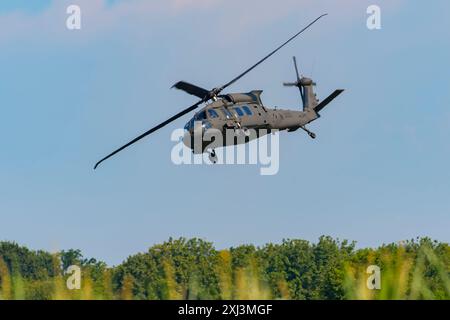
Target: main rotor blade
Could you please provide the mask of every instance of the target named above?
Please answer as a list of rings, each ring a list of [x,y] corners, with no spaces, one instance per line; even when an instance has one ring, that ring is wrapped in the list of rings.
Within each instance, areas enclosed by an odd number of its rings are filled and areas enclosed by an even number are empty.
[[[234,83],[240,79],[255,68],[266,60],[286,45],[306,30],[320,19],[328,14],[323,14],[317,18],[308,25],[293,36],[288,40],[281,45],[265,57],[259,61],[254,65],[238,76],[232,80],[216,90],[216,94],[220,93],[220,92]]]
[[[113,152],[99,161],[98,161],[94,167],[94,171],[98,166],[99,164],[126,148],[145,137],[154,132],[158,130],[177,119],[186,114],[197,108],[200,104],[204,102],[204,100],[201,100],[195,104],[188,108],[187,108],[173,116],[165,121],[145,132],[128,143]]]
[[[189,94],[196,96],[201,99],[203,99],[209,94],[209,90],[200,87],[184,81],[180,81],[175,84],[171,87],[187,92]]]

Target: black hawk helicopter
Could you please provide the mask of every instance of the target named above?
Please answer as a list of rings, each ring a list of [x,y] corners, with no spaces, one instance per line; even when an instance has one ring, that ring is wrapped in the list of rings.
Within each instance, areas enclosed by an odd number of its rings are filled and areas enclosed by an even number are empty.
[[[316,85],[312,79],[305,77],[300,77],[295,56],[293,57],[297,80],[291,83],[284,83],[285,86],[295,87],[299,89],[303,105],[303,111],[292,110],[272,109],[264,106],[261,100],[261,90],[256,90],[246,93],[239,93],[221,94],[223,90],[229,87],[266,60],[302,33],[327,14],[323,14],[317,18],[269,54],[238,76],[222,86],[208,90],[184,81],[177,82],[173,87],[200,98],[198,102],[180,112],[163,122],[140,135],[102,159],[95,164],[94,169],[101,163],[131,145],[197,108],[204,103],[208,103],[190,119],[185,126],[186,133],[183,140],[184,144],[192,149],[194,153],[200,153],[209,152],[211,161],[215,163],[217,159],[214,149],[207,150],[210,141],[202,141],[200,150],[194,147],[197,134],[203,135],[207,130],[212,129],[220,130],[224,135],[227,130],[235,130],[243,133],[248,139],[234,139],[230,144],[246,143],[253,138],[247,133],[250,129],[257,134],[254,138],[260,137],[260,132],[265,135],[273,130],[285,130],[292,132],[302,128],[313,139],[317,136],[305,127],[309,123],[319,118],[319,112],[345,90],[341,89],[336,90],[320,103],[312,89]],[[200,131],[196,130],[196,124],[200,124]]]

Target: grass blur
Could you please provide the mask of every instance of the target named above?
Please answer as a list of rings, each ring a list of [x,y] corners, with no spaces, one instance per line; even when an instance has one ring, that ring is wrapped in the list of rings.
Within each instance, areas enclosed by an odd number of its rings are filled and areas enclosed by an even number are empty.
[[[377,265],[381,267],[381,288],[378,290],[370,290],[367,286],[367,280],[368,276],[365,265],[350,263],[346,266],[346,277],[345,284],[346,298],[358,300],[424,300],[449,299],[450,295],[450,282],[449,277],[450,267],[448,261],[444,261],[438,258],[434,250],[428,245],[420,246],[417,252],[412,252],[402,245],[394,246],[380,248],[378,251],[370,250],[364,253],[365,257],[366,265]]]
[[[330,299],[385,300],[450,299],[450,247],[446,244],[434,242],[426,238],[399,244],[384,245],[380,248],[355,250],[353,245],[322,237],[317,245],[300,240],[287,240],[278,245],[269,244],[262,248],[247,246],[217,251],[208,243],[195,239],[188,240],[182,239],[174,240],[152,247],[147,253],[134,255],[117,267],[109,267],[94,260],[81,260],[79,252],[75,251],[50,255],[46,268],[53,269],[42,276],[43,269],[37,268],[31,277],[27,272],[31,267],[25,267],[0,250],[0,300],[95,300],[170,299],[236,299],[240,300],[257,299]],[[82,268],[81,287],[77,290],[69,290],[67,285],[70,275],[63,272],[74,256]],[[371,291],[367,285],[368,277],[367,268],[371,265],[379,266],[381,271],[381,289]],[[33,263],[38,259],[33,255]]]

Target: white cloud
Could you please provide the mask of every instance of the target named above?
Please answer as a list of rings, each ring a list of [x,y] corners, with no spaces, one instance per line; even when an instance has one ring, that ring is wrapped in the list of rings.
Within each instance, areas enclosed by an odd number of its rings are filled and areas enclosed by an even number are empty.
[[[207,16],[215,18],[213,23],[204,27],[206,33],[212,28],[218,28],[222,37],[238,37],[242,30],[256,28],[281,20],[289,15],[296,14],[303,18],[307,16],[313,18],[324,12],[328,12],[334,18],[346,23],[356,18],[364,21],[365,13],[365,6],[372,2],[364,0],[345,0],[341,1],[329,0],[318,1],[306,0],[288,0],[272,1],[250,0],[140,0],[120,1],[112,5],[107,5],[105,0],[69,0],[53,2],[50,8],[38,14],[31,15],[20,12],[14,12],[0,16],[0,45],[22,38],[64,40],[67,35],[65,27],[66,7],[71,4],[77,4],[82,8],[83,35],[88,39],[95,38],[100,33],[113,31],[118,28],[134,28],[136,32],[144,32],[160,24],[167,23],[166,19],[172,20],[185,14],[190,14],[193,19],[203,19]],[[405,0],[383,0],[380,5],[383,10],[392,10],[398,8]]]

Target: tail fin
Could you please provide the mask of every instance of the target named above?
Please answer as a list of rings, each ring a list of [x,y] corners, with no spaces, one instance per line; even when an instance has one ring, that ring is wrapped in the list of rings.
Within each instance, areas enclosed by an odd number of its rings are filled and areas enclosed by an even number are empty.
[[[314,88],[315,84],[311,79],[303,77],[301,80],[302,92],[303,92],[302,97],[303,95],[303,109],[304,111],[313,110],[315,109],[319,102],[318,101],[315,93],[314,92]]]

